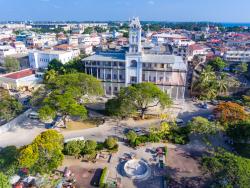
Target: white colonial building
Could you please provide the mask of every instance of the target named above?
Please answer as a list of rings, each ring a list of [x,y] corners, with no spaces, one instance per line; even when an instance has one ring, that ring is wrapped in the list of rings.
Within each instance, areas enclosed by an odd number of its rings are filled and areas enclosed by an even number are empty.
[[[34,69],[43,68],[47,68],[50,61],[51,61],[54,59],[56,59],[60,61],[64,64],[77,57],[80,55],[80,50],[78,49],[73,49],[68,51],[56,50],[42,50],[44,51],[34,50],[29,52],[29,59],[30,67]]]
[[[99,53],[92,56],[86,58],[82,60],[85,66],[85,72],[94,76],[101,80],[102,80],[106,95],[114,95],[118,93],[122,87],[128,86],[132,84],[144,82],[152,82],[159,86],[162,90],[167,92],[174,99],[184,99],[185,89],[186,84],[187,64],[183,61],[182,57],[174,55],[164,55],[148,54],[144,53],[142,49],[141,38],[141,26],[138,18],[134,18],[131,22],[130,26],[129,47],[129,51],[125,53]]]

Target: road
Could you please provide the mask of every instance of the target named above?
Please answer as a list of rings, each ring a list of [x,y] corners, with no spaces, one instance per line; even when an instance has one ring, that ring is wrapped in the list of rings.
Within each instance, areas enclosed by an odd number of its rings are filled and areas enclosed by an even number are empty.
[[[124,121],[118,122],[115,120],[106,121],[105,124],[98,127],[89,129],[73,131],[63,131],[61,132],[64,136],[67,139],[82,136],[86,139],[92,139],[98,141],[103,141],[109,136],[116,136],[122,138],[123,136],[124,129],[138,127],[146,129],[157,123],[153,121],[149,121],[141,122],[140,123],[132,121]],[[27,119],[26,121],[19,125],[16,125],[16,128],[6,133],[0,134],[0,147],[5,147],[10,145],[14,145],[18,147],[31,143],[34,138],[39,134],[48,129],[45,129],[43,124],[40,123],[33,120],[32,121]],[[178,114],[178,118],[180,118],[187,122],[196,116],[200,116],[207,117],[211,114],[213,107],[210,106],[210,108],[206,110],[207,109],[200,109],[190,101],[187,101],[182,103],[175,105],[177,110],[174,112]],[[182,108],[177,108],[179,106]]]

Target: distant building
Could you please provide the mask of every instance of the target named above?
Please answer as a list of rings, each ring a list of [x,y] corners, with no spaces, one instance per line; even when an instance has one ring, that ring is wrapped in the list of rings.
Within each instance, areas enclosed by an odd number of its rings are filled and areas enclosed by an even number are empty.
[[[228,51],[226,52],[225,52],[223,57],[225,61],[232,62],[250,62],[250,51]]]
[[[0,76],[0,87],[2,87],[6,89],[25,90],[32,90],[39,86],[42,82],[42,76],[37,74],[31,69],[27,69],[7,74],[3,75]]]
[[[186,83],[187,65],[181,57],[173,55],[144,54],[141,42],[141,27],[139,19],[136,18],[131,21],[130,25],[129,44],[129,51],[126,53],[99,53],[81,60],[84,64],[86,73],[94,76],[102,81],[106,95],[114,95],[118,93],[122,87],[125,87],[135,83],[148,82],[152,82],[159,86],[162,90],[167,92],[173,99],[184,99]]]
[[[0,64],[4,64],[4,59],[8,56],[15,55],[16,53],[16,49],[13,47],[9,45],[2,45],[4,46],[0,46]]]
[[[47,68],[50,61],[54,59],[58,59],[59,60],[64,64],[76,57],[77,57],[80,55],[80,51],[79,49],[73,50],[75,49],[68,51],[62,51],[56,50],[58,51],[52,50],[43,50],[45,51],[34,50],[29,52],[29,60],[31,68],[37,69],[40,68]]]

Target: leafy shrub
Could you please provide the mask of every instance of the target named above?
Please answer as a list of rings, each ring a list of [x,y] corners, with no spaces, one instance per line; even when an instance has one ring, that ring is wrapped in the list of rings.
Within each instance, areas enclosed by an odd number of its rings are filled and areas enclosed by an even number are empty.
[[[64,153],[67,155],[73,156],[77,156],[81,153],[84,148],[84,141],[76,140],[78,141],[71,141],[66,144],[64,148]]]
[[[85,154],[90,154],[95,153],[95,152],[97,145],[96,141],[92,140],[87,140],[85,143],[85,145],[82,151],[84,155]]]
[[[117,139],[112,137],[108,137],[105,141],[104,144],[107,149],[113,149],[117,144]]]

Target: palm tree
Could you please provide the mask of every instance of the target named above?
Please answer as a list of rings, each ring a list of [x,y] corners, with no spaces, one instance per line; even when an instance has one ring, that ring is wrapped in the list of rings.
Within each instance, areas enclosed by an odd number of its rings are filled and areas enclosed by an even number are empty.
[[[209,84],[212,80],[213,82],[216,78],[215,72],[212,70],[211,66],[207,66],[206,69],[203,70],[200,76],[200,80],[199,78],[201,85],[207,86],[205,85]]]
[[[219,95],[220,94],[226,94],[228,90],[228,86],[229,88],[227,77],[220,76],[217,81],[217,86]]]

